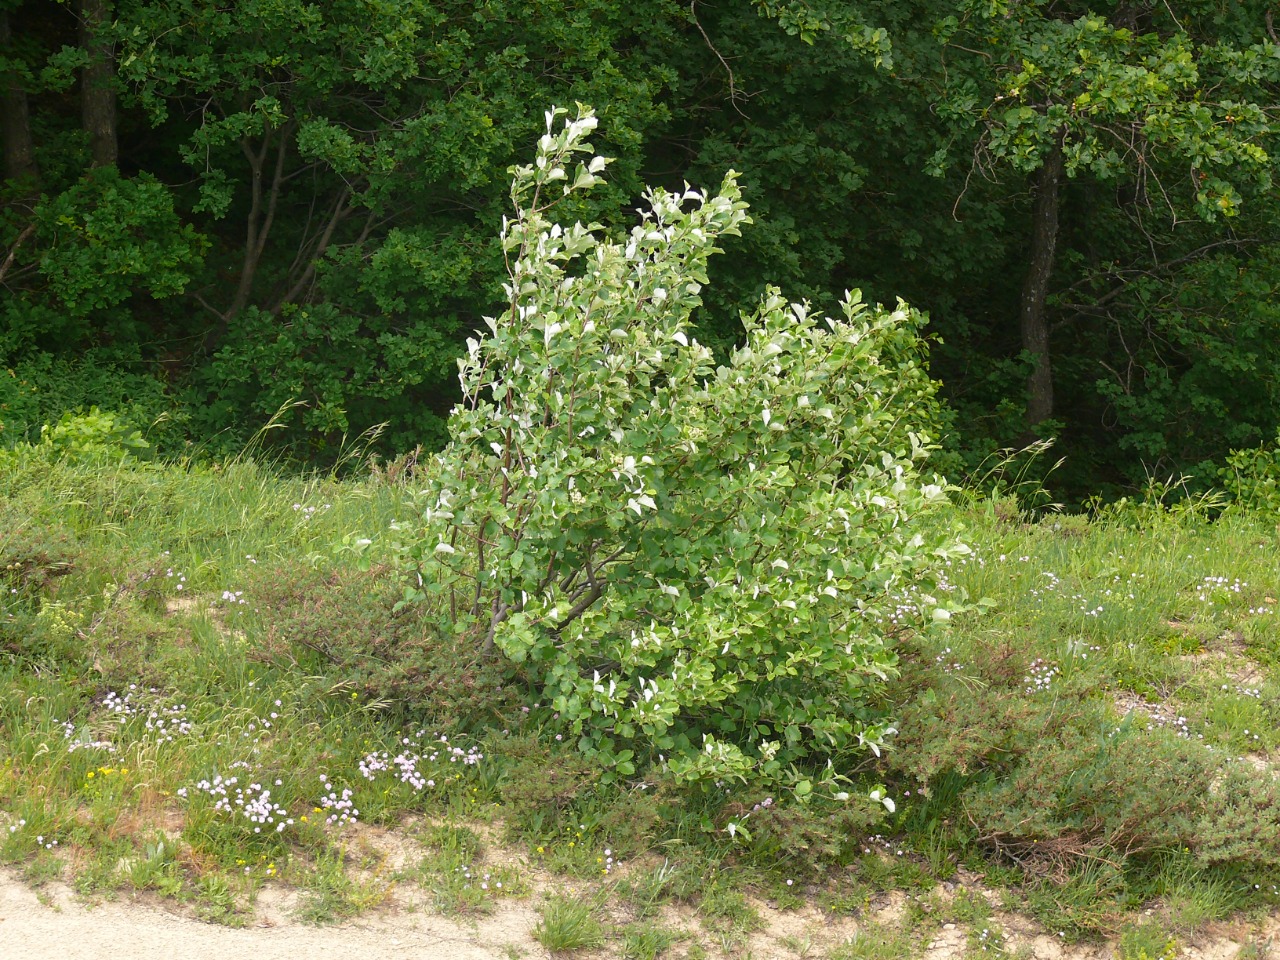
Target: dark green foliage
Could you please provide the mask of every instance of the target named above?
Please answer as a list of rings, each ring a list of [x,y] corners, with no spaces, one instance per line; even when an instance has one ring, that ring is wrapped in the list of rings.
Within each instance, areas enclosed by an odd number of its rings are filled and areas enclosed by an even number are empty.
[[[810,876],[853,861],[860,857],[868,835],[880,828],[886,818],[885,807],[866,798],[865,791],[857,791],[846,801],[814,801],[808,804],[772,804],[751,811],[743,826],[750,831],[751,839],[748,856],[754,861],[791,878]]]
[[[512,712],[518,698],[504,665],[484,657],[438,624],[408,611],[392,614],[400,587],[384,570],[299,570],[297,566],[263,566],[243,591],[262,623],[265,640],[261,655],[275,663],[325,675],[348,685],[363,698],[379,702],[403,715],[429,719],[443,728],[466,729]]]
[[[571,746],[550,742],[544,731],[542,736],[516,736],[500,741],[504,767],[499,789],[511,835],[530,843],[554,842],[563,848],[566,841],[556,839],[565,830],[582,845],[585,827],[601,848],[608,847],[616,859],[628,859],[646,852],[662,828],[662,803],[670,797],[639,785],[601,784],[599,767]],[[577,834],[566,825],[578,827]]]
[[[341,437],[384,421],[390,425],[382,443],[390,450],[409,450],[419,443],[432,448],[443,444],[449,396],[434,398],[419,395],[416,389],[425,383],[439,385],[455,370],[454,356],[460,331],[456,323],[444,325],[418,321],[406,327],[379,313],[364,320],[329,302],[306,306],[285,306],[277,317],[256,307],[246,308],[230,322],[224,343],[194,378],[192,394],[204,402],[192,404],[192,426],[198,435],[219,435],[219,447],[233,450],[287,403],[303,398],[307,404],[283,421],[290,437],[311,439],[296,449],[300,456],[335,452]]]
[[[1242,506],[1272,514],[1280,514],[1280,434],[1275,440],[1252,448],[1233,450],[1226,460],[1226,465],[1218,471],[1219,480],[1229,495]]]
[[[24,329],[12,313],[9,345],[26,341],[46,345],[79,341],[91,335],[86,320],[96,312],[118,305],[136,293],[158,300],[181,294],[201,261],[204,239],[175,215],[173,194],[153,176],[144,174],[126,180],[112,167],[90,170],[78,183],[55,197],[44,199],[34,212],[40,253],[38,268],[48,303],[69,325],[50,327],[47,322],[34,329]]]
[[[25,354],[6,369],[0,366],[0,446],[40,439],[41,426],[57,423],[66,412],[82,412],[94,406],[111,412],[143,432],[149,444],[161,453],[176,454],[186,449],[187,417],[179,398],[170,393],[167,385],[142,363],[135,351],[132,356],[112,350],[91,350],[73,358],[43,351]]]
[[[915,692],[899,713],[902,734],[888,758],[905,785],[927,798],[906,808],[903,823],[916,835],[935,828],[1021,868],[1034,882],[1026,893],[1033,910],[1049,928],[1093,932],[1105,931],[1119,909],[1140,898],[1142,872],[1169,872],[1164,859],[1170,854],[1209,870],[1208,878],[1229,877],[1240,865],[1266,870],[1280,864],[1280,793],[1270,775],[1243,761],[1230,762],[1219,747],[1157,727],[1150,729],[1140,713],[1121,719],[1098,690],[1105,682],[1105,668],[1078,661],[1041,692],[1026,689],[1034,653],[1011,645],[970,647],[959,670],[954,652],[941,660],[913,656],[904,666],[903,679]]]
[[[1017,321],[1031,252],[1034,181],[1061,139],[1057,245],[1043,311],[1053,362],[1054,408],[1035,430],[1057,436],[1068,463],[1051,480],[1072,498],[1117,494],[1153,475],[1195,471],[1206,484],[1227,452],[1271,439],[1280,413],[1274,381],[1277,205],[1270,185],[1277,62],[1261,4],[1024,2],[1015,17],[985,2],[684,4],[673,0],[390,4],[118,0],[105,39],[114,54],[118,163],[97,168],[78,100],[93,51],[82,48],[71,4],[12,0],[0,69],[29,102],[32,163],[0,184],[0,364],[38,392],[0,384],[4,443],[80,406],[125,411],[140,428],[170,416],[148,439],[161,450],[233,451],[288,400],[298,400],[271,440],[304,460],[331,461],[346,438],[384,420],[383,453],[442,444],[444,418],[457,397],[454,361],[500,297],[503,258],[494,238],[505,210],[506,174],[552,104],[593,103],[603,119],[602,153],[617,157],[606,191],[563,212],[618,227],[646,183],[711,185],[733,166],[752,202],[756,229],[727,245],[696,319],[700,338],[723,354],[742,335],[737,313],[770,281],[830,312],[840,291],[856,286],[885,303],[901,296],[931,315],[932,371],[955,410],[946,466],[957,477],[998,447],[1027,439],[1026,383],[1035,361]]]
[[[1224,776],[1212,786],[1208,800],[1196,825],[1196,856],[1202,863],[1213,865],[1244,865],[1271,868],[1280,867],[1280,784],[1269,774],[1262,774],[1247,762],[1241,761],[1228,768]]]

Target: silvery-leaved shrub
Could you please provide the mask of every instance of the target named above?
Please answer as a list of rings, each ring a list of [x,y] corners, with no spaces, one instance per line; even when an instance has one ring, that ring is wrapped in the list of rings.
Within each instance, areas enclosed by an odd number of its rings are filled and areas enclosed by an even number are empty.
[[[656,762],[682,781],[748,779],[809,794],[816,775],[840,770],[844,754],[878,749],[892,728],[873,704],[878,686],[895,671],[892,634],[946,618],[948,609],[933,595],[933,574],[945,557],[967,551],[937,523],[921,523],[946,500],[943,483],[919,476],[935,389],[920,361],[919,316],[903,305],[888,311],[847,295],[839,320],[820,318],[771,289],[745,321],[745,342],[722,367],[688,332],[716,243],[749,221],[732,171],[716,193],[650,191],[640,223],[624,236],[553,220],[555,205],[598,182],[607,163],[584,140],[597,123],[589,109],[555,129],[563,110],[550,111],[534,164],[512,169],[514,217],[503,225],[508,305],[459,364],[464,398],[451,414],[450,441],[419,500],[421,522],[404,551],[411,571],[407,602],[433,600],[461,631],[521,664],[562,726],[613,777]]]

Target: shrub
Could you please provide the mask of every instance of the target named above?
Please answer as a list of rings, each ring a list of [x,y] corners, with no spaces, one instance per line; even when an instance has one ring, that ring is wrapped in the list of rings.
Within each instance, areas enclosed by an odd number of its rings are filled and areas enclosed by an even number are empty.
[[[47,448],[55,459],[88,460],[103,458],[123,458],[129,456],[142,456],[149,453],[149,445],[138,430],[113,413],[101,411],[96,407],[91,407],[87,412],[63,414],[57,423],[41,427],[41,444]]]
[[[48,652],[42,640],[54,609],[50,604],[56,582],[71,572],[79,558],[81,546],[73,534],[60,525],[34,521],[25,502],[0,500],[0,653],[27,655]]]
[[[1196,856],[1203,864],[1280,868],[1280,786],[1271,775],[1262,775],[1248,762],[1242,760],[1228,766],[1219,780],[1210,790],[1210,798],[1196,826]]]
[[[387,703],[400,712],[431,719],[444,727],[466,729],[514,705],[515,693],[504,689],[503,665],[409,611],[392,616],[398,585],[385,568],[360,571],[345,569],[305,570],[264,565],[253,574],[246,592],[263,618],[264,642],[259,655],[276,664],[296,666],[349,684],[368,701]]]
[[[888,813],[882,805],[864,797],[852,802],[841,803],[825,802],[803,804],[758,804],[740,816],[751,833],[750,855],[762,866],[785,869],[791,876],[807,876],[821,872],[835,865],[848,864],[860,855],[868,837],[883,821]]]
[[[632,775],[650,757],[685,782],[754,777],[812,792],[812,775],[848,751],[877,746],[891,730],[872,708],[877,686],[896,669],[891,643],[896,597],[916,589],[921,628],[950,615],[930,593],[936,563],[968,549],[920,520],[946,501],[944,482],[922,480],[917,466],[929,449],[935,387],[920,361],[919,315],[903,305],[888,311],[847,295],[841,320],[819,319],[772,288],[745,321],[746,341],[722,367],[687,332],[716,242],[748,221],[732,171],[716,194],[651,192],[640,224],[618,239],[589,226],[555,224],[548,214],[567,194],[594,186],[608,161],[594,156],[573,166],[596,119],[585,107],[557,133],[552,110],[533,165],[513,168],[514,219],[503,225],[509,306],[459,364],[464,398],[450,416],[450,440],[419,498],[421,524],[406,538],[407,602],[434,600],[473,642],[522,664],[544,701],[608,778]]]
[[[39,439],[41,425],[56,423],[67,411],[83,411],[94,405],[104,410],[128,411],[128,421],[145,430],[148,441],[165,454],[185,449],[187,414],[167,392],[165,383],[132,351],[124,347],[115,351],[91,350],[71,360],[36,351],[17,358],[4,359],[0,349],[0,448]]]
[[[1227,492],[1234,501],[1249,508],[1274,514],[1280,514],[1280,435],[1272,443],[1253,448],[1232,451],[1227,458],[1226,466],[1219,470],[1219,477]]]
[[[1008,642],[1001,644],[974,643],[967,652],[963,670],[952,669],[953,655],[933,657],[933,650],[909,651],[894,692],[904,701],[899,714],[903,731],[887,761],[893,773],[925,800],[907,821],[918,827],[950,822],[986,849],[1040,877],[1054,880],[1052,896],[1060,896],[1059,880],[1096,877],[1087,867],[1108,863],[1122,882],[1125,870],[1177,850],[1214,875],[1245,866],[1270,869],[1280,865],[1280,785],[1246,761],[1232,761],[1217,747],[1156,727],[1133,715],[1118,719],[1109,698],[1098,694],[1106,677],[1094,660],[1075,664],[1041,690],[1026,690],[1035,653]]]

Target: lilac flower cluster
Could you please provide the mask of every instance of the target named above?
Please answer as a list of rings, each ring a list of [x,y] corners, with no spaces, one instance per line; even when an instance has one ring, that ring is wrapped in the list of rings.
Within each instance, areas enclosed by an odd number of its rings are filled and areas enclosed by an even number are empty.
[[[73,753],[81,749],[99,749],[108,752],[115,752],[115,746],[111,741],[91,739],[89,734],[85,731],[78,732],[75,724],[70,721],[60,721],[55,718],[52,722],[62,725],[64,740],[72,741],[67,746],[68,753]]]
[[[876,834],[866,840],[863,849],[864,855],[882,851],[887,854],[892,854],[899,857],[904,855],[905,849],[882,835]]]
[[[378,751],[366,755],[359,763],[360,774],[367,780],[373,781],[379,773],[391,771],[395,767],[394,775],[402,783],[408,784],[416,790],[422,790],[435,786],[435,780],[424,776],[417,767],[422,758],[409,752],[401,752],[392,759],[387,751]]]
[[[1025,692],[1031,694],[1046,691],[1050,688],[1052,680],[1059,672],[1056,666],[1037,657],[1030,663],[1026,676],[1024,676]]]
[[[380,774],[388,773],[400,782],[418,790],[430,789],[436,786],[436,778],[423,770],[424,766],[439,765],[445,762],[470,766],[478,765],[485,757],[475,745],[466,749],[450,744],[447,737],[439,735],[424,743],[425,731],[419,731],[411,737],[402,737],[399,746],[404,748],[393,757],[387,749],[366,754],[359,764],[359,770],[364,779],[373,782]]]
[[[1253,688],[1236,685],[1234,689],[1236,693],[1242,696],[1257,699],[1262,699],[1262,692],[1260,688]],[[1221,690],[1227,691],[1231,688],[1224,683]]]
[[[1241,594],[1244,588],[1248,587],[1248,583],[1235,578],[1230,580],[1223,576],[1206,576],[1195,588],[1197,600],[1213,607],[1215,594],[1220,592],[1228,594]]]
[[[192,733],[194,728],[186,713],[187,709],[186,704],[166,705],[151,709],[148,713],[144,728],[153,733],[158,742],[173,742],[176,736],[186,736]]]
[[[258,835],[265,830],[280,833],[295,823],[284,807],[272,799],[270,789],[257,782],[252,782],[243,787],[239,786],[239,778],[234,776],[226,778],[217,775],[211,780],[205,779],[196,783],[193,789],[215,799],[213,810],[232,818],[241,817],[253,824],[253,832]],[[187,798],[189,793],[186,787],[177,790],[177,796]]]
[[[174,742],[175,738],[192,734],[195,726],[188,717],[186,703],[166,704],[160,701],[158,689],[153,687],[141,692],[135,683],[123,694],[111,690],[105,695],[99,708],[106,713],[120,726],[128,725],[135,717],[144,717],[143,726],[147,735],[157,743]],[[70,721],[57,721],[63,727],[64,739],[73,741],[68,745],[68,752],[89,748],[115,752],[115,747],[110,741],[92,739],[83,731],[78,732],[75,724]]]
[[[491,873],[485,872],[477,876],[472,873],[471,865],[463,864],[457,867],[457,872],[461,874],[464,882],[463,889],[470,889],[473,884],[477,884],[482,891],[501,891],[503,887],[503,882],[494,878]]]
[[[1096,603],[1085,593],[1073,593],[1068,596],[1070,600],[1079,604],[1079,612],[1088,617],[1099,618],[1106,608],[1105,602],[1135,599],[1133,581],[1142,579],[1145,575],[1131,572],[1126,579],[1117,574],[1112,576],[1109,586],[1101,587],[1101,602]],[[1047,598],[1063,596],[1067,596],[1062,579],[1054,571],[1041,571],[1042,582],[1028,591],[1029,596],[1038,604],[1043,604]],[[998,559],[1002,562],[1014,562],[1015,559],[1002,554]],[[1016,558],[1016,562],[1023,563],[1030,562],[1031,557],[1021,556]]]
[[[1164,713],[1162,709],[1158,708],[1149,712],[1149,722],[1146,729],[1151,731],[1157,728],[1170,729],[1180,738],[1189,740],[1192,738],[1188,719],[1184,716]],[[1203,734],[1199,734],[1197,739],[1204,740]]]
[[[474,745],[465,750],[455,746],[447,745],[446,738],[440,737],[438,743],[445,744],[444,751],[451,763],[461,763],[465,766],[475,766],[485,758]]]
[[[1004,954],[1003,939],[998,930],[994,931],[989,928],[983,928],[976,936],[975,940],[978,950],[983,953],[994,952]]]
[[[934,658],[937,665],[941,666],[944,672],[948,674],[964,670],[964,664],[951,658],[952,648],[946,647],[943,651]]]
[[[134,702],[134,697],[137,690],[137,684],[131,684],[128,692],[122,696],[114,691],[109,691],[104,698],[102,708],[117,717],[117,722],[124,724],[128,717],[135,715],[141,710],[140,706]],[[157,692],[154,687],[149,691],[153,694]]]
[[[1042,604],[1045,595],[1052,595],[1056,593],[1061,584],[1060,578],[1055,574],[1049,571],[1043,571],[1042,576],[1046,577],[1046,582],[1039,586],[1030,589],[1029,595]]]
[[[343,787],[340,796],[326,775],[320,774],[319,778],[323,788],[330,791],[321,797],[319,802],[321,809],[332,811],[326,820],[326,824],[339,826],[358,821],[359,811],[354,805],[352,790]]]
[[[36,847],[50,851],[59,846],[59,841],[51,836],[37,835],[34,840]],[[10,836],[16,835],[28,825],[26,819],[20,819],[8,825],[8,832]]]

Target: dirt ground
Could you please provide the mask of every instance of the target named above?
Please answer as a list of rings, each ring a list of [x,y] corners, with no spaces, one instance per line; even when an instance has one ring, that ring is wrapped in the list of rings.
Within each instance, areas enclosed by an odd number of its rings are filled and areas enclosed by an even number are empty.
[[[178,907],[167,910],[162,902],[119,900],[88,906],[63,884],[49,884],[35,892],[10,871],[0,869],[0,957],[4,960],[97,960],[108,955],[132,960],[202,960],[207,957],[251,957],[255,960],[461,960],[489,960],[511,956],[509,946],[515,946],[523,957],[547,955],[531,938],[534,910],[509,910],[468,928],[425,913],[383,912],[331,927],[302,924],[290,918],[288,901],[262,897],[252,925],[238,929],[201,922]]]

